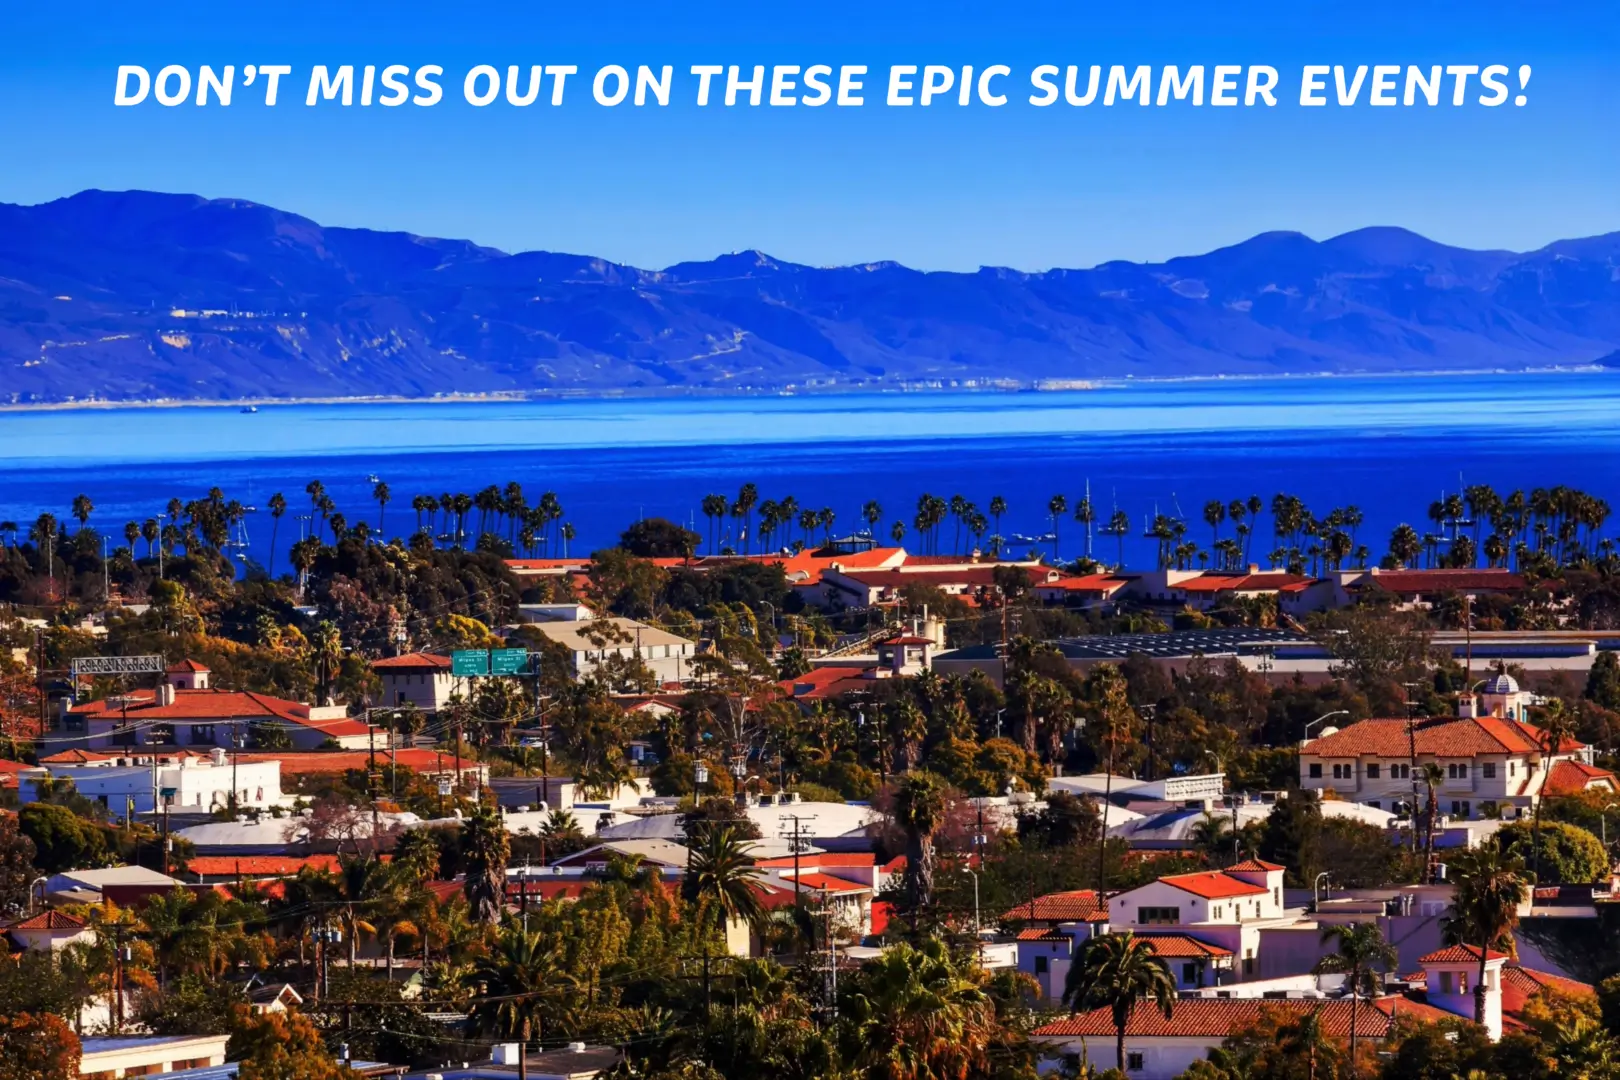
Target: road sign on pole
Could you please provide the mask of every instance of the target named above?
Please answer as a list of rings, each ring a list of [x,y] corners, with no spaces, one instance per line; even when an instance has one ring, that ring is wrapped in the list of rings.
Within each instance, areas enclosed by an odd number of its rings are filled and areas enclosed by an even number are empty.
[[[519,675],[527,669],[528,651],[522,648],[493,649],[490,654],[490,674],[495,675]]]
[[[488,676],[490,657],[489,650],[479,650],[457,650],[452,652],[452,675],[460,677]]]

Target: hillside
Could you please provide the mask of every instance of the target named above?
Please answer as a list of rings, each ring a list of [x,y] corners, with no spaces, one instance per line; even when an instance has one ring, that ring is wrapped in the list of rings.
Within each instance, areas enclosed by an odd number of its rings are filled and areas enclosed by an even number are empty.
[[[264,398],[622,390],[771,389],[792,385],[887,386],[933,380],[1014,380],[1538,367],[1612,360],[1620,340],[1620,234],[1558,242],[1530,253],[1458,250],[1393,227],[1366,229],[1318,242],[1297,233],[1267,233],[1228,248],[1157,264],[1116,263],[1032,274],[990,267],[975,273],[920,272],[892,263],[823,268],[784,263],[752,251],[652,271],[559,252],[507,253],[461,241],[321,225],[293,214],[248,202],[154,193],[88,191],[38,206],[0,205],[0,402]]]

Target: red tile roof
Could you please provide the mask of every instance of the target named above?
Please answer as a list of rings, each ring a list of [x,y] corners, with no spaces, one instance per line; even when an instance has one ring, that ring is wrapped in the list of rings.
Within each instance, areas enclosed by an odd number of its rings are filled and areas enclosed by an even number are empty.
[[[1265,895],[1268,891],[1265,887],[1246,881],[1221,871],[1212,871],[1162,877],[1158,881],[1206,899],[1218,899],[1254,895]]]
[[[1228,872],[1238,871],[1257,872],[1275,872],[1287,870],[1284,866],[1256,858],[1251,858],[1241,862],[1237,863],[1227,868]]]
[[[1454,945],[1427,954],[1420,959],[1419,963],[1426,965],[1433,964],[1478,963],[1480,956],[1479,947],[1471,945]],[[1507,959],[1507,954],[1493,950],[1488,951],[1487,960]]]
[[[1494,717],[1447,717],[1419,720],[1415,725],[1414,734],[1417,754],[1438,757],[1471,757],[1479,755],[1540,753],[1541,729],[1531,724]],[[1364,720],[1312,741],[1304,747],[1304,753],[1325,758],[1371,756],[1392,758],[1409,756],[1410,748],[1406,719],[1389,718]],[[1560,752],[1574,752],[1585,746],[1574,740],[1565,740]]]
[[[0,787],[15,786],[18,782],[17,777],[21,772],[35,767],[24,763],[0,759]]]
[[[1030,928],[1019,930],[1016,936],[1016,941],[1063,943],[1072,942],[1072,937],[1055,928]]]
[[[203,876],[278,877],[296,875],[305,867],[328,872],[339,870],[340,861],[336,855],[318,854],[304,857],[284,856],[196,856],[187,861],[187,872]]]
[[[839,853],[831,852],[814,852],[797,856],[789,855],[757,859],[756,865],[766,868],[784,868],[794,866],[796,857],[801,869],[820,867],[834,867],[855,868],[874,867],[876,863],[876,856],[870,852]]]
[[[1134,579],[1132,577],[1106,573],[1100,573],[1091,575],[1062,577],[1052,580],[1037,582],[1034,587],[1038,589],[1059,590],[1067,592],[1089,592],[1110,593],[1124,586]]]
[[[1571,760],[1558,760],[1553,766],[1542,791],[1547,795],[1567,795],[1576,794],[1594,786],[1602,787],[1606,781],[1609,790],[1620,789],[1614,772]]]
[[[447,670],[451,668],[451,658],[447,656],[417,652],[372,661],[371,667],[376,670],[407,670],[411,671],[430,670]]]
[[[1217,945],[1208,944],[1184,934],[1136,933],[1135,937],[1148,943],[1159,957],[1167,959],[1229,958],[1234,955],[1232,951]]]
[[[877,646],[931,646],[936,643],[930,638],[913,635],[901,635],[878,642]]]
[[[369,730],[365,725],[350,719],[311,720],[308,705],[254,692],[210,688],[196,689],[176,688],[174,702],[168,705],[158,704],[153,690],[134,690],[122,700],[106,699],[81,703],[70,710],[72,714],[87,721],[119,722],[125,719],[140,723],[157,721],[222,722],[240,720],[276,720],[318,730],[330,735],[364,735]]]
[[[188,658],[170,666],[166,669],[166,673],[209,673],[211,669],[194,660]]]
[[[363,750],[335,751],[242,751],[234,756],[241,762],[280,761],[282,775],[321,775],[368,769],[371,758],[369,751]],[[160,747],[139,747],[119,753],[75,749],[58,753],[41,760],[48,764],[96,763],[122,758],[155,756],[159,758],[205,757],[190,750],[166,750]],[[391,763],[418,772],[438,774],[441,758],[443,773],[454,773],[454,755],[421,748],[409,748],[390,751],[379,747],[376,753],[377,764]],[[463,758],[463,772],[477,771],[479,762]]]
[[[866,674],[871,668],[852,665],[831,665],[813,668],[805,674],[792,679],[783,680],[777,684],[790,697],[796,700],[816,700],[832,698],[855,689],[871,686]]]
[[[994,584],[997,565],[978,565],[949,569],[920,571],[916,570],[890,569],[856,570],[847,566],[840,572],[842,576],[868,588],[899,589],[912,583],[941,586],[987,587]],[[1041,566],[1018,566],[1028,577],[1030,586],[1039,586],[1045,582],[1048,568]]]
[[[1096,890],[1074,890],[1036,897],[1032,902],[1027,901],[1007,911],[1002,918],[1007,920],[1061,922],[1089,922],[1106,920],[1108,916],[1106,903],[1098,904]]]
[[[1405,595],[1434,594],[1461,591],[1520,591],[1527,585],[1521,576],[1503,569],[1465,569],[1409,570],[1383,571],[1365,576],[1354,584],[1358,587],[1373,587]]]
[[[1284,572],[1268,572],[1252,574],[1235,574],[1207,573],[1174,584],[1169,588],[1190,593],[1253,592],[1278,590],[1286,587],[1308,585],[1314,579]]]
[[[1551,973],[1525,968],[1515,965],[1507,965],[1503,973],[1503,1011],[1510,1014],[1518,1014],[1530,999],[1544,990],[1579,998],[1595,998],[1597,991],[1592,985]]]
[[[80,930],[86,928],[86,923],[82,920],[53,908],[37,915],[6,925],[7,930]]]
[[[1319,1013],[1324,1032],[1333,1038],[1349,1035],[1352,1004],[1349,1000],[1183,998],[1175,1001],[1171,1018],[1167,1020],[1151,1002],[1138,1004],[1127,1021],[1127,1036],[1221,1039],[1257,1023],[1272,1009],[1295,1017]],[[1394,1027],[1392,1016],[1429,1021],[1456,1019],[1452,1014],[1409,998],[1394,995],[1360,1001],[1358,1035],[1375,1038],[1386,1037]],[[1104,1007],[1038,1027],[1031,1034],[1037,1038],[1088,1037],[1113,1039],[1116,1034],[1110,1008]]]
[[[835,893],[870,892],[869,887],[830,875],[817,872],[801,872],[796,880],[806,890]],[[793,881],[790,877],[789,885],[790,889]]]

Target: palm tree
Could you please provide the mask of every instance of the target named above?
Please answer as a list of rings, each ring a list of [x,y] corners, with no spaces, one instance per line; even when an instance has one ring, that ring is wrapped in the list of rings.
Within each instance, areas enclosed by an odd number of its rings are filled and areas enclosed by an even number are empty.
[[[916,772],[905,775],[896,793],[893,813],[896,823],[905,832],[907,864],[904,877],[907,899],[914,924],[917,912],[932,906],[934,887],[934,858],[933,835],[943,821],[946,809],[944,792],[938,778],[930,772]]]
[[[1430,761],[1420,766],[1421,779],[1427,792],[1424,823],[1424,855],[1423,880],[1429,880],[1433,851],[1433,840],[1438,814],[1437,795],[1438,789],[1445,779],[1445,773],[1438,763]]]
[[[730,508],[728,501],[723,494],[713,493],[704,496],[701,501],[701,508],[709,524],[709,542],[708,549],[711,554],[715,553],[718,522],[726,516]]]
[[[1353,1076],[1356,1066],[1359,1001],[1364,992],[1369,997],[1376,996],[1381,988],[1378,972],[1393,967],[1398,961],[1397,951],[1385,938],[1375,923],[1354,923],[1328,926],[1322,931],[1321,940],[1324,944],[1334,943],[1336,951],[1323,957],[1315,967],[1318,972],[1344,974],[1351,997],[1351,1010],[1349,1034],[1349,1069]]]
[[[903,544],[907,533],[907,528],[904,522],[897,520],[892,525],[890,531],[890,536],[893,542],[897,545]]]
[[[930,937],[916,947],[901,942],[860,968],[840,993],[839,1010],[846,1059],[853,1067],[850,1075],[893,1080],[926,1080],[991,1075],[989,1058],[996,1026],[995,1006],[981,985],[954,962],[944,942]]]
[[[78,494],[73,498],[71,506],[72,516],[78,521],[81,530],[87,527],[87,523],[94,510],[94,505],[88,495]]]
[[[1056,562],[1060,548],[1061,538],[1060,528],[1062,517],[1067,513],[1067,501],[1065,496],[1061,494],[1056,494],[1049,500],[1048,507],[1049,514],[1053,527],[1053,557]]]
[[[1479,847],[1462,851],[1449,860],[1450,877],[1455,886],[1451,916],[1444,921],[1443,930],[1449,941],[1477,948],[1479,955],[1479,970],[1475,985],[1475,1021],[1481,1025],[1485,1024],[1486,990],[1485,983],[1486,967],[1491,948],[1514,953],[1513,931],[1518,922],[1518,910],[1531,893],[1521,860],[1504,852],[1493,842]]]
[[[578,991],[577,981],[564,967],[559,950],[546,947],[539,932],[528,933],[516,926],[508,926],[499,936],[492,951],[475,959],[471,982],[479,989],[469,1019],[482,1033],[499,1038],[516,1038],[519,1042],[519,1080],[527,1080],[527,1047],[531,1041],[540,1042],[546,1025],[565,1021]]]
[[[465,874],[464,893],[475,920],[491,925],[499,923],[504,901],[505,872],[510,852],[509,838],[504,825],[495,808],[488,804],[480,804],[462,825],[462,851]]]
[[[1538,741],[1541,752],[1540,772],[1542,779],[1542,793],[1551,776],[1556,757],[1563,751],[1565,743],[1572,738],[1573,726],[1559,699],[1553,698],[1540,708]],[[1541,875],[1541,849],[1540,842],[1542,813],[1545,797],[1540,791],[1535,795],[1532,851],[1533,855],[1532,872],[1538,881]]]
[[[875,500],[868,500],[862,507],[861,515],[867,526],[868,533],[875,538],[875,530],[883,515],[882,505]]]
[[[1128,931],[1122,934],[1104,934],[1088,942],[1082,955],[1068,973],[1062,999],[1077,1011],[1109,1008],[1116,1033],[1116,1065],[1123,1072],[1125,1068],[1125,1041],[1127,1024],[1139,1005],[1150,1002],[1168,1019],[1172,1017],[1176,993],[1175,983],[1168,966],[1156,953],[1152,943]]]
[[[683,880],[683,891],[688,901],[698,905],[701,926],[705,1020],[709,1013],[711,997],[710,968],[710,931],[715,924],[722,932],[732,923],[740,921],[753,925],[761,921],[763,910],[757,884],[764,876],[753,860],[751,842],[743,838],[732,823],[704,826],[691,841],[689,865]]]
[[[277,535],[279,528],[279,522],[286,512],[287,508],[287,501],[282,493],[276,491],[268,501],[268,505],[272,520],[272,532],[270,546],[269,564],[267,571],[270,577],[274,578],[274,564],[277,547]]]
[[[377,530],[380,539],[384,534],[384,517],[386,505],[391,499],[391,491],[387,482],[379,480],[374,486],[372,498],[379,504],[379,516]]]

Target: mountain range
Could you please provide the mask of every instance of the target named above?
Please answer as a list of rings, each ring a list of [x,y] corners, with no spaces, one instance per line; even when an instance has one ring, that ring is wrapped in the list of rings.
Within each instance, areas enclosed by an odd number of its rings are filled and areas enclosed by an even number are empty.
[[[889,388],[929,384],[1028,385],[1103,378],[1511,369],[1620,362],[1620,233],[1560,241],[1533,252],[1477,251],[1446,246],[1400,228],[1367,228],[1321,241],[1293,232],[1266,233],[1217,251],[1155,263],[1110,262],[1086,270],[922,272],[891,262],[812,268],[748,251],[651,271],[587,256],[536,251],[511,254],[465,241],[324,225],[252,202],[174,194],[90,191],[36,206],[0,206],[0,402],[210,400],[516,393]]]

